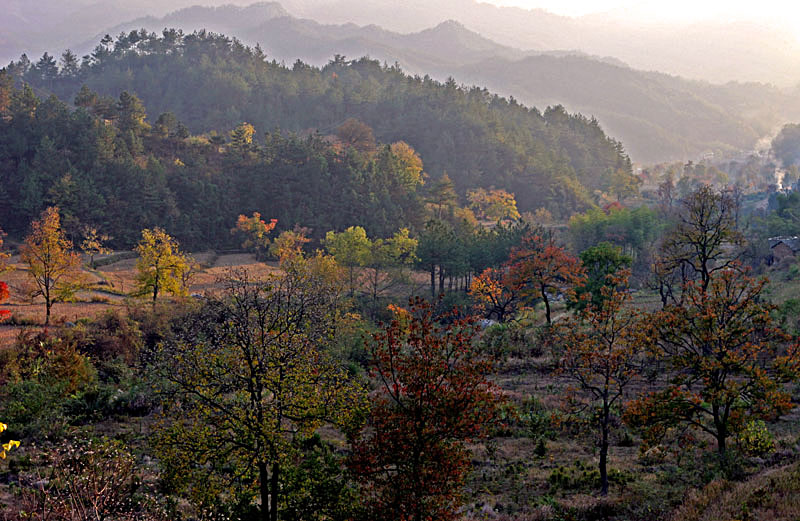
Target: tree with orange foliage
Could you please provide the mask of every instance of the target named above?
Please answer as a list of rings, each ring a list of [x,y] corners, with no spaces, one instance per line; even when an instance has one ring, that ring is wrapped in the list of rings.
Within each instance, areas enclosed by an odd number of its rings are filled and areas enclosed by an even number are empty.
[[[238,234],[243,237],[242,248],[255,252],[257,260],[263,260],[270,247],[270,242],[269,235],[273,230],[277,224],[277,219],[271,219],[268,224],[262,219],[260,212],[253,212],[252,216],[248,218],[244,215],[239,215],[235,226],[231,231],[232,234]]]
[[[544,302],[546,319],[548,326],[552,323],[550,302],[555,295],[569,292],[574,287],[581,284],[584,278],[583,271],[578,260],[567,252],[564,248],[556,245],[551,237],[545,238],[541,232],[534,232],[524,238],[521,245],[512,250],[509,262],[510,266],[509,282],[521,288],[523,298],[540,298]]]
[[[349,467],[363,479],[366,502],[372,519],[391,519],[399,521],[445,521],[459,518],[460,491],[470,466],[469,451],[465,445],[486,435],[488,427],[498,420],[499,407],[503,401],[496,388],[487,378],[492,364],[479,356],[472,342],[476,333],[473,320],[456,320],[441,326],[435,319],[432,305],[416,298],[407,310],[397,308],[394,320],[382,331],[376,334],[372,343],[373,374],[380,385],[366,430],[351,435],[352,451]]]
[[[503,322],[517,311],[521,300],[521,287],[510,280],[509,273],[506,268],[495,268],[489,267],[473,279],[470,286],[470,295],[474,298],[476,308],[487,318],[496,317],[499,322]]]
[[[81,286],[80,256],[72,250],[73,246],[62,229],[58,207],[50,207],[42,212],[41,218],[31,223],[31,232],[20,249],[22,261],[27,264],[29,277],[33,280],[34,285],[31,293],[31,297],[42,296],[45,300],[46,314],[45,325],[49,324],[52,305],[56,299],[70,297]]]
[[[310,229],[296,225],[293,230],[285,230],[279,236],[275,238],[269,248],[270,254],[279,260],[281,264],[289,260],[303,257],[303,246],[311,241],[308,237]]]
[[[669,376],[668,386],[630,403],[625,419],[631,424],[642,428],[648,443],[658,442],[674,427],[687,427],[702,431],[714,437],[719,455],[725,457],[728,438],[737,432],[751,419],[774,419],[794,408],[791,397],[783,385],[800,378],[800,350],[774,324],[770,313],[774,307],[761,298],[766,281],[754,279],[737,264],[732,269],[710,273],[708,279],[701,278],[686,284],[683,293],[683,303],[668,306],[647,319],[652,328],[647,335],[653,339],[654,354],[665,363]]]
[[[597,306],[589,302],[583,311],[559,324],[564,351],[558,370],[576,385],[569,389],[568,402],[573,411],[588,412],[592,422],[600,433],[600,446],[599,464],[601,495],[607,495],[609,486],[607,466],[611,422],[617,408],[622,405],[628,386],[638,378],[643,336],[639,314],[629,308],[630,294],[626,291],[629,272],[625,270],[608,276],[608,284],[602,288],[603,297]]]

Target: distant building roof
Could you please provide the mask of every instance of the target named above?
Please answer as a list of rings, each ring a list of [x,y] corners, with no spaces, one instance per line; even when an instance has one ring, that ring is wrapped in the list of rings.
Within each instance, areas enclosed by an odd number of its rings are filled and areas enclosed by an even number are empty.
[[[774,237],[768,239],[770,248],[773,248],[782,243],[789,247],[793,252],[800,251],[800,237],[796,236],[784,236],[782,237]]]

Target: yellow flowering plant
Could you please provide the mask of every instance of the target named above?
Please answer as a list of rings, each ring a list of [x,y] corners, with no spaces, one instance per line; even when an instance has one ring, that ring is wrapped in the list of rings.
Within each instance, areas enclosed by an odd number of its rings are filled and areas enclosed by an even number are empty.
[[[6,443],[2,443],[2,450],[0,450],[0,459],[5,459],[8,451],[10,451],[12,448],[19,447],[20,442],[15,440],[11,440]],[[8,428],[7,424],[0,422],[0,433],[4,432]]]

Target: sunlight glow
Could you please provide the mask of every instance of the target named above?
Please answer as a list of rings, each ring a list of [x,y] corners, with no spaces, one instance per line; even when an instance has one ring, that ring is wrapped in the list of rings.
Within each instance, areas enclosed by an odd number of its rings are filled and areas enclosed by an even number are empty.
[[[607,13],[619,19],[634,22],[681,22],[688,23],[711,19],[722,21],[747,21],[765,23],[790,30],[800,40],[800,2],[790,2],[783,0],[764,0],[757,2],[750,0],[673,0],[669,2],[649,0],[642,1],[620,0],[483,0],[496,5],[516,6],[529,9],[540,8],[561,15],[574,17],[592,14]]]

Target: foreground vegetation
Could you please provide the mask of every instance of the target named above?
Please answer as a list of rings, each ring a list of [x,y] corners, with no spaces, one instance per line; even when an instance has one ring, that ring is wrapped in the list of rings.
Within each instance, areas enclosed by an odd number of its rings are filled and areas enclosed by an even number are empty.
[[[648,291],[630,291],[633,257],[607,242],[574,257],[543,228],[529,227],[509,243],[508,253],[471,280],[468,294],[454,286],[451,294],[426,301],[429,276],[412,272],[404,258],[424,254],[421,243],[406,236],[374,241],[355,228],[326,236],[325,251],[309,252],[301,231],[288,231],[270,239],[275,223],[243,215],[232,225],[244,245],[276,259],[268,269],[252,255],[247,265],[220,270],[197,263],[162,231],[145,230],[139,242],[137,262],[128,261],[132,295],[94,318],[23,329],[2,352],[2,419],[8,426],[8,460],[3,465],[5,517],[74,516],[80,507],[90,519],[486,519],[709,519],[724,511],[755,516],[766,503],[756,490],[769,490],[775,510],[792,519],[791,493],[798,454],[796,408],[800,355],[793,330],[765,297],[765,284],[742,263],[746,250],[738,225],[736,199],[707,187],[691,193],[662,217],[669,223],[654,257],[653,288],[660,290],[660,305],[640,307]],[[27,264],[48,245],[62,246],[61,259],[70,264],[73,253],[54,207],[44,212],[24,244],[29,256],[12,258]],[[201,279],[210,269],[219,275],[200,297],[190,298],[192,272]],[[70,289],[94,269],[87,265],[67,281]],[[394,283],[374,289],[375,276]],[[388,262],[380,265],[369,259],[378,252]],[[37,277],[30,268],[12,276]],[[478,325],[480,315],[499,320]]]

